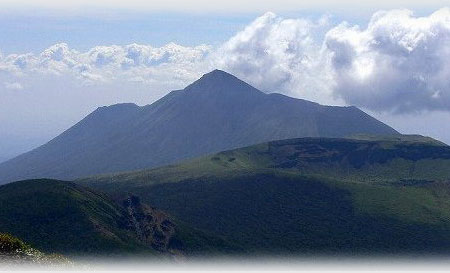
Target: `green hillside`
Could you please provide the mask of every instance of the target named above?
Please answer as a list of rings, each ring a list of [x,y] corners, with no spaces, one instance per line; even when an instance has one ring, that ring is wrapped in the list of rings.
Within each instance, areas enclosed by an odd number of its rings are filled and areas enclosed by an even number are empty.
[[[143,204],[136,196],[126,195],[121,199],[112,199],[105,195],[71,182],[42,179],[22,181],[9,184],[0,187],[0,232],[6,232],[23,239],[39,249],[49,253],[61,253],[67,255],[122,255],[126,254],[147,255],[181,256],[194,254],[204,249],[213,250],[218,245],[222,249],[234,249],[223,240],[196,230],[181,222],[175,220],[163,212]]]
[[[307,138],[276,141],[240,149],[223,152],[176,165],[150,170],[87,178],[77,182],[106,192],[114,196],[130,193],[138,195],[145,201],[167,212],[190,225],[236,242],[249,253],[331,253],[335,254],[396,253],[450,253],[450,147],[421,137],[390,138],[360,137],[353,139],[337,139]]]

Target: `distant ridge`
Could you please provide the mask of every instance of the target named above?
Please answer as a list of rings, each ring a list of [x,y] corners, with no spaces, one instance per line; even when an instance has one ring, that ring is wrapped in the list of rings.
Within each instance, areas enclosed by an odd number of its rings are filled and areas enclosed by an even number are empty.
[[[99,108],[69,129],[46,144],[36,149],[0,164],[0,184],[20,179],[39,178],[71,179],[96,174],[132,170],[166,165],[197,156],[274,140],[303,137],[341,137],[360,134],[383,135],[400,135],[397,131],[372,117],[355,107],[325,106],[305,100],[292,98],[276,93],[266,94],[230,74],[220,70],[215,70],[204,75],[199,79],[182,90],[173,91],[153,104],[141,107],[128,103]]]

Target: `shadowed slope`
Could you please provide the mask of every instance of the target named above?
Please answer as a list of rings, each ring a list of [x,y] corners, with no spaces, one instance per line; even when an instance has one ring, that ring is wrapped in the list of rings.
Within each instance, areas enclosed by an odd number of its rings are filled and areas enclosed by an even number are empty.
[[[46,252],[55,252],[70,255],[147,255],[154,256],[158,254],[168,256],[193,255],[199,251],[206,249],[212,252],[219,248],[224,251],[233,251],[233,247],[219,237],[212,236],[191,228],[187,225],[175,220],[165,213],[140,202],[136,196],[124,194],[114,200],[106,195],[71,182],[42,179],[40,180],[29,180],[12,183],[0,187],[0,232],[6,232],[22,238],[38,248]]]

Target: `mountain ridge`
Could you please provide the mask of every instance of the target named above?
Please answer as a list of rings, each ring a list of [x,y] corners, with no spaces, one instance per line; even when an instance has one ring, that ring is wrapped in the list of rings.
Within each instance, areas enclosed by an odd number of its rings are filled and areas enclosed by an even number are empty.
[[[82,120],[44,145],[24,154],[0,164],[0,183],[10,182],[15,180],[44,177],[59,179],[72,179],[83,176],[161,166],[174,163],[186,159],[234,148],[242,147],[267,141],[300,137],[342,137],[359,133],[381,135],[398,135],[398,132],[355,107],[325,106],[304,100],[291,98],[280,94],[266,94],[226,72],[216,70],[205,75],[182,90],[175,90],[150,105],[142,106],[127,103],[98,108]]]
[[[450,147],[425,137],[415,136],[373,137],[359,136],[352,139],[326,138],[304,138],[281,140],[226,151],[159,168],[85,178],[75,182],[105,192],[112,196],[126,192],[138,195],[142,199],[199,229],[211,231],[230,241],[235,241],[251,253],[302,255],[315,254],[350,255],[385,254],[392,255],[415,254],[426,255],[439,254],[448,255],[450,243],[450,198]]]

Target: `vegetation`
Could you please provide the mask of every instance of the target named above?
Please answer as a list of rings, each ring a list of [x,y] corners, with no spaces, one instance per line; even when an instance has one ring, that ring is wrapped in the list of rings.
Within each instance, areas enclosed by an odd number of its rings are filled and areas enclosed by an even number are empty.
[[[222,239],[214,235],[208,235],[201,231],[191,228],[187,225],[173,219],[164,213],[141,203],[136,196],[125,195],[115,200],[94,190],[69,182],[44,179],[22,181],[9,184],[0,187],[0,232],[7,232],[24,239],[45,252],[54,253],[62,253],[69,256],[88,255],[146,255],[182,256],[197,252],[203,249],[214,250],[217,246],[231,249],[236,249]]]
[[[42,180],[21,181],[0,187],[0,231],[5,231],[24,239],[39,248],[47,252],[57,252],[65,254],[92,253],[113,253],[120,250],[130,252],[145,249],[137,246],[133,233],[120,227],[123,221],[123,210],[106,196],[72,183],[41,179]]]
[[[75,183],[44,179],[22,181],[0,186],[0,230],[21,238],[47,253],[61,253],[65,255],[155,255],[167,257],[210,255],[299,254],[355,254],[391,253],[450,254],[450,147],[420,136],[376,138],[365,136],[357,136],[350,139],[308,138],[283,140],[227,151],[161,168],[86,178]],[[18,242],[10,245],[22,248]]]
[[[219,153],[180,164],[156,169],[87,178],[78,182],[117,196],[126,192],[138,195],[145,201],[167,212],[176,218],[196,228],[222,237],[238,245],[245,253],[326,253],[330,254],[407,253],[450,253],[450,147],[417,136],[408,138],[334,139],[308,138],[277,141]]]

